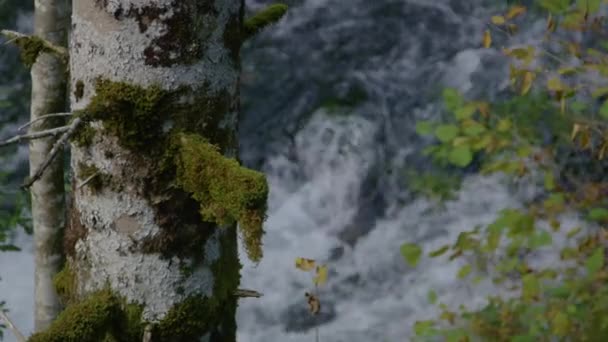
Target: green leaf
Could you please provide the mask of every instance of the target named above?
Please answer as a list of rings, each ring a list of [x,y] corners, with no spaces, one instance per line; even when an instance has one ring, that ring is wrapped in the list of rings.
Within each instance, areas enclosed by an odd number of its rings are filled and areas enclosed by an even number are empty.
[[[449,142],[453,140],[453,139],[457,137],[459,130],[457,126],[453,125],[449,125],[443,124],[445,125],[439,125],[435,130],[435,136],[442,142]]]
[[[482,125],[476,122],[473,123],[469,125],[468,125],[463,128],[463,133],[468,136],[472,137],[476,137],[485,132],[486,130],[485,126]]]
[[[416,133],[420,135],[427,135],[432,134],[433,129],[433,125],[432,122],[428,121],[420,121],[416,123]]]
[[[446,342],[454,342],[469,341],[469,335],[467,331],[465,329],[461,328],[456,328],[458,329],[451,329],[447,331],[444,332],[443,335],[446,339]]]
[[[554,190],[555,186],[555,182],[554,177],[552,172],[549,171],[545,173],[544,178],[544,185],[545,189],[549,191]]]
[[[457,166],[461,167],[465,167],[471,163],[473,156],[469,146],[458,146],[451,150],[448,158],[449,162]]]
[[[534,249],[534,248],[538,248],[544,246],[551,245],[552,243],[552,237],[550,233],[546,231],[542,231],[537,234],[535,234],[531,237],[530,242],[530,247]]]
[[[528,145],[524,146],[522,146],[517,149],[517,153],[518,157],[525,158],[529,157],[532,153],[532,148]]]
[[[586,13],[593,14],[599,11],[601,0],[577,0],[577,5],[578,9],[584,12],[588,12]]]
[[[437,257],[442,255],[450,249],[449,245],[445,245],[434,251],[432,251],[427,255],[432,258]]]
[[[558,298],[565,299],[569,298],[572,293],[572,289],[567,286],[561,285],[563,286],[553,287],[548,289],[547,292],[550,295]]]
[[[608,209],[604,208],[594,208],[589,211],[588,216],[589,219],[595,221],[603,221],[608,219]]]
[[[537,276],[532,273],[530,273],[523,276],[522,281],[522,295],[525,299],[529,300],[534,298],[538,296],[540,292],[540,282]]]
[[[509,341],[514,342],[536,342],[537,340],[537,338],[533,336],[529,335],[515,335],[517,336],[513,336],[513,338]]]
[[[565,312],[559,311],[552,317],[551,322],[552,333],[559,337],[564,337],[567,335],[569,328],[569,321],[568,317]]]
[[[412,243],[405,243],[401,246],[400,250],[401,254],[402,254],[406,261],[410,266],[415,267],[419,261],[422,252],[421,248],[417,245]]]
[[[588,105],[586,103],[578,101],[573,101],[570,105],[570,110],[575,113],[580,113],[584,111],[588,108]]]
[[[433,329],[435,322],[431,321],[432,320],[428,320],[426,321],[416,321],[414,325],[414,331],[417,336],[427,336],[432,335],[435,333],[435,329]]]
[[[435,304],[437,300],[437,295],[435,291],[431,289],[428,293],[427,296],[428,299],[430,304]]]
[[[567,233],[567,238],[571,238],[578,234],[582,229],[583,228],[579,226],[572,229]]]
[[[457,274],[457,276],[459,279],[463,279],[464,278],[471,273],[472,269],[471,265],[467,265],[469,264],[462,266],[459,270]]]
[[[604,253],[603,248],[597,248],[587,260],[586,259],[585,266],[587,271],[590,275],[594,275],[596,273],[603,267],[604,263]]]
[[[604,119],[608,119],[608,100],[607,100],[605,101],[604,101],[599,110],[599,112],[600,116],[604,118]]]
[[[474,104],[468,104],[464,106],[457,109],[454,114],[456,119],[461,120],[470,118],[476,111],[478,107]]]
[[[448,110],[452,112],[456,111],[458,108],[462,106],[463,102],[463,100],[461,96],[456,89],[452,88],[445,88],[443,91],[442,95],[444,102],[445,105]]]
[[[548,10],[553,13],[559,13],[564,11],[568,9],[569,5],[569,0],[540,0],[540,6]]]
[[[497,129],[500,132],[506,132],[510,130],[512,126],[512,124],[511,120],[507,119],[502,119],[498,122]]]

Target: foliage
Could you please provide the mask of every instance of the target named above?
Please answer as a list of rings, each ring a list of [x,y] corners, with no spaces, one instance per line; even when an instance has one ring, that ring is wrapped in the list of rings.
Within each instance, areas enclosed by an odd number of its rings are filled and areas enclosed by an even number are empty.
[[[523,46],[501,49],[512,60],[509,77],[514,97],[494,103],[466,100],[452,88],[443,92],[444,105],[451,116],[443,122],[418,122],[416,129],[419,134],[432,136],[437,142],[423,151],[439,165],[464,168],[478,160],[483,173],[503,172],[516,179],[538,180],[544,187],[544,195],[517,209],[505,209],[491,224],[461,233],[454,243],[426,253],[430,258],[447,257],[450,261],[461,257],[468,261],[457,273],[458,278],[476,283],[487,276],[496,284],[508,286],[515,295],[489,297],[486,306],[479,310],[469,310],[465,306],[456,311],[439,302],[441,316],[437,319],[416,322],[414,329],[417,338],[441,336],[448,341],[548,341],[561,340],[596,341],[608,339],[608,288],[604,285],[608,277],[605,258],[608,234],[604,227],[608,220],[608,167],[605,158],[608,153],[608,90],[606,79],[608,72],[608,44],[600,38],[605,35],[604,18],[598,14],[602,0],[542,0],[536,4],[547,13],[544,42],[547,47]],[[493,32],[513,36],[528,10],[523,5],[513,5],[503,13],[491,17],[488,30],[484,32],[481,44],[487,48],[492,46]],[[556,234],[565,235],[569,243],[560,249],[561,264],[534,268],[527,261],[536,252],[555,248]],[[562,227],[559,214],[576,209],[587,221],[587,227]],[[408,263],[415,267],[425,251],[407,241],[400,250]],[[550,222],[550,229],[540,229],[540,221]],[[436,294],[429,292],[429,301],[436,306]],[[585,41],[576,41],[576,37],[586,37]]]
[[[328,272],[328,268],[326,264],[318,265],[314,259],[309,259],[298,257],[295,261],[296,268],[305,272],[309,272],[315,270],[313,278],[314,290],[315,291],[305,292],[305,296],[307,300],[308,310],[311,315],[318,315],[321,310],[321,302],[319,299],[318,288],[327,282]],[[319,342],[319,329],[317,325],[315,328],[315,341]]]

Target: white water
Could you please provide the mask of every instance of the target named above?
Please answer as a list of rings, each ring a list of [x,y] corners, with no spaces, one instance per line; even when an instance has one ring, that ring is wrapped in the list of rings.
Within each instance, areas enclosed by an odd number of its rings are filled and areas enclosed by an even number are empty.
[[[498,176],[489,177],[471,176],[466,179],[457,199],[440,208],[435,204],[421,198],[403,207],[394,205],[387,216],[378,222],[370,234],[360,240],[354,249],[348,249],[339,261],[328,264],[331,270],[328,283],[321,292],[321,298],[336,303],[336,319],[320,327],[321,341],[329,342],[350,341],[404,341],[410,336],[411,326],[415,321],[435,317],[438,311],[428,304],[427,295],[431,288],[437,292],[439,301],[456,308],[461,304],[478,307],[484,303],[485,296],[496,290],[490,283],[483,282],[473,288],[463,281],[456,280],[456,273],[465,261],[423,260],[415,270],[407,266],[399,252],[400,245],[406,241],[420,243],[429,251],[454,241],[460,232],[491,222],[499,210],[510,207],[517,208],[523,197],[529,196],[529,189],[516,193]],[[243,270],[243,286],[261,291],[265,294],[261,299],[242,300],[239,313],[239,342],[285,341],[314,341],[313,330],[304,333],[286,332],[284,328],[286,307],[294,303],[306,307],[305,292],[312,290],[310,275],[296,269],[294,265],[296,256],[324,261],[332,248],[340,243],[331,233],[352,214],[352,203],[357,199],[352,186],[362,181],[360,169],[365,166],[365,157],[373,146],[360,137],[368,136],[372,128],[355,118],[340,120],[324,117],[320,117],[298,136],[298,151],[303,157],[305,168],[311,170],[309,180],[296,187],[284,170],[290,166],[281,155],[271,159],[270,164],[279,166],[267,175],[271,186],[271,215],[266,225],[265,256],[257,268],[249,264]],[[359,145],[357,152],[347,152],[338,148],[340,140]],[[326,141],[317,138],[328,130],[335,132],[332,140]],[[360,276],[358,283],[354,284],[344,279],[356,274]],[[563,224],[572,227],[576,220],[567,216]]]

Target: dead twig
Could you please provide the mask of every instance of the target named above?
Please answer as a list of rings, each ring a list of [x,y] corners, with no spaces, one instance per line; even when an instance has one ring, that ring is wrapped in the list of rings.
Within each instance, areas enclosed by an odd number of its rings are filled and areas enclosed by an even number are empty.
[[[152,338],[152,325],[148,324],[144,329],[144,332],[142,342],[150,342]]]
[[[43,163],[39,167],[36,171],[33,176],[26,180],[21,187],[24,188],[28,188],[36,181],[40,178],[46,169],[54,159],[63,146],[74,133],[79,126],[82,122],[81,118],[76,117],[68,127],[68,128],[63,134],[55,143],[52,148],[49,154]]]
[[[78,187],[79,189],[83,187],[92,180],[100,174],[100,172],[96,172],[90,176],[81,183]]]
[[[12,332],[15,336],[18,342],[25,342],[27,341],[23,334],[19,331],[10,319],[4,310],[0,309],[0,318],[5,321],[5,322],[9,330],[13,331]]]
[[[59,127],[41,131],[28,134],[18,135],[11,138],[0,143],[0,147],[6,146],[11,144],[20,142],[23,140],[29,140],[42,138],[50,136],[56,136],[65,132],[69,130],[70,126],[63,126]]]
[[[244,298],[245,297],[250,297],[259,298],[263,296],[263,294],[254,290],[244,289],[237,289],[234,293],[235,296]]]
[[[37,118],[23,125],[18,128],[18,131],[20,131],[26,128],[36,122],[39,121],[43,120],[49,117],[67,116],[71,116],[73,114],[71,113],[51,113],[53,114],[48,114],[40,116]]]
[[[36,39],[42,42],[43,46],[57,54],[61,57],[65,58],[68,56],[68,52],[66,48],[56,45],[40,37],[33,35],[28,35],[18,32],[10,30],[1,30],[0,33],[5,36],[9,39],[5,44],[13,42],[19,39]]]

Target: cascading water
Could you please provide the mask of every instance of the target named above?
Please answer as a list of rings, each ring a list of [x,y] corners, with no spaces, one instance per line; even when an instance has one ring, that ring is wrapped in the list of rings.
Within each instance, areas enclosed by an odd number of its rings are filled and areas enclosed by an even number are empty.
[[[516,206],[539,190],[528,184],[520,191],[512,191],[499,176],[488,178],[469,173],[456,199],[441,208],[423,199],[412,199],[404,183],[403,169],[414,166],[420,173],[431,167],[420,153],[427,142],[417,136],[414,129],[416,121],[440,117],[439,95],[443,87],[455,87],[470,97],[493,99],[503,96],[506,88],[508,63],[497,50],[480,48],[484,26],[493,12],[491,3],[481,1],[351,0],[314,0],[299,2],[283,22],[257,39],[245,52],[243,100],[244,110],[241,127],[242,157],[247,164],[265,170],[271,186],[270,216],[266,225],[265,258],[257,267],[247,264],[243,271],[242,286],[262,291],[265,297],[241,301],[239,312],[239,342],[281,341],[312,341],[315,325],[320,328],[321,341],[403,341],[409,338],[414,321],[437,317],[437,309],[428,304],[427,293],[432,289],[438,293],[440,301],[455,308],[460,304],[479,306],[496,288],[486,281],[473,289],[455,278],[461,262],[425,261],[415,269],[408,267],[399,253],[399,246],[406,241],[419,243],[429,250],[454,241],[458,233],[492,221],[500,209]],[[296,257],[313,258],[330,265],[329,282],[319,292],[323,308],[319,317],[310,318],[304,294],[313,288],[311,276],[296,269],[294,263]],[[509,44],[528,41],[544,28],[533,24]],[[576,223],[575,217],[565,217],[564,225]]]
[[[436,203],[414,198],[405,185],[404,169],[413,168],[423,173],[431,166],[419,152],[428,142],[415,134],[415,121],[440,117],[439,95],[444,86],[456,87],[470,97],[497,98],[505,87],[507,63],[496,50],[480,48],[481,35],[492,10],[492,0],[294,0],[286,19],[245,46],[243,69],[243,113],[240,126],[241,154],[244,164],[265,171],[271,187],[269,216],[264,241],[265,257],[257,267],[245,261],[241,286],[265,293],[261,299],[242,299],[238,312],[239,342],[313,341],[314,327],[319,326],[321,342],[358,341],[407,341],[414,320],[434,318],[438,311],[426,301],[428,290],[436,290],[439,301],[455,307],[459,304],[481,305],[494,287],[484,282],[473,290],[454,276],[462,263],[424,260],[415,270],[406,265],[398,249],[404,241],[420,243],[427,251],[453,241],[459,232],[490,222],[501,208],[514,207],[527,195],[512,190],[500,177],[481,177],[470,170],[456,199],[438,208]],[[0,299],[5,299],[17,324],[27,333],[31,331],[33,261],[29,237],[19,240],[24,252],[0,255],[0,269],[4,278],[0,283]],[[294,268],[295,257],[313,258],[330,265],[329,282],[320,289],[321,314],[313,319],[308,313],[304,293],[311,291],[313,277]],[[271,1],[247,2],[254,9]],[[536,31],[536,25],[523,30]]]

